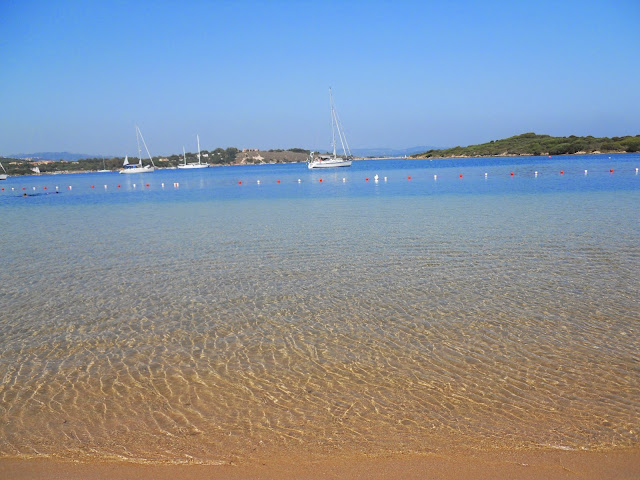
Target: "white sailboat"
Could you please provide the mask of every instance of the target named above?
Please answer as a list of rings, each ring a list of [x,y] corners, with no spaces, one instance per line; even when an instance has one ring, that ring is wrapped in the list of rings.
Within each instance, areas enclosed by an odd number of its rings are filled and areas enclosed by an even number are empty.
[[[150,154],[140,130],[138,126],[136,126],[136,132],[139,156],[139,164],[130,164],[128,160],[128,156],[126,156],[123,165],[123,169],[119,171],[120,174],[141,173],[145,173],[152,172],[156,169]],[[152,165],[142,165],[140,142],[141,138],[149,159]]]
[[[210,166],[209,164],[205,163],[201,163],[201,157],[199,141],[199,137],[197,134],[198,156],[198,162],[188,163],[187,165],[186,159],[186,155],[184,151],[184,146],[183,149],[183,155],[184,163],[178,165],[178,169],[193,169],[206,168]]]
[[[6,171],[0,162],[0,167],[4,173],[0,173],[0,180],[6,180],[8,176],[7,172]]]
[[[112,171],[110,170],[106,169],[105,159],[103,157],[103,168],[102,170],[98,170],[97,173],[108,173]]]
[[[308,169],[321,168],[348,167],[352,165],[352,157],[342,126],[335,111],[331,89],[329,89],[330,97],[332,132],[333,155],[322,154],[322,155],[315,152],[311,152],[308,158]],[[338,156],[336,150],[336,130],[341,143],[343,152],[343,156]]]

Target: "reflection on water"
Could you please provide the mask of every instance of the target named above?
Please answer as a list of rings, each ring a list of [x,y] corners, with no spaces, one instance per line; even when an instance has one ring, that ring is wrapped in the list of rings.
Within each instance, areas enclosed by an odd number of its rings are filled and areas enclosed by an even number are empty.
[[[249,456],[258,449],[292,448],[329,454],[435,450],[454,447],[603,449],[638,446],[640,427],[640,358],[637,350],[640,279],[640,221],[637,209],[640,193],[634,189],[615,192],[547,192],[543,194],[368,196],[231,200],[203,199],[173,203],[45,205],[30,209],[19,206],[3,211],[0,332],[0,455],[57,455],[81,458],[122,458],[139,461],[214,462]]]

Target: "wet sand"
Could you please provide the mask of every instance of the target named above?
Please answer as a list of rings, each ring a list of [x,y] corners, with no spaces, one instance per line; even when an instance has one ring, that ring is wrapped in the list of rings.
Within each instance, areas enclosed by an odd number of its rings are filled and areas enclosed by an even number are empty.
[[[147,465],[127,463],[80,463],[50,459],[0,459],[0,478],[15,480],[23,479],[108,480],[122,480],[134,478],[138,480],[213,479],[225,480],[248,479],[395,479],[500,479],[504,478],[540,480],[569,479],[640,479],[640,448],[608,452],[547,451],[511,452],[481,452],[449,454],[400,454],[380,457],[332,458],[315,461],[305,458],[296,457],[256,459],[250,463],[234,465]]]

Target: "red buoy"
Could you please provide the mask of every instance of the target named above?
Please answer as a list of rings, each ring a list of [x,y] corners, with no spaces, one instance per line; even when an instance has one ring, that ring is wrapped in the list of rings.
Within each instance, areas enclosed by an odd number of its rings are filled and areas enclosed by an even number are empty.
[[[94,185],[91,185],[91,188],[94,188]]]
[[[22,187],[22,190],[25,190],[25,187]]]
[[[48,188],[45,186],[42,188],[45,190]]]
[[[238,181],[238,185],[241,185],[242,183],[242,181]]]
[[[147,182],[146,187],[149,187],[149,184]]]
[[[512,172],[511,171],[510,176],[514,176],[514,172]]]
[[[615,171],[612,169],[610,169],[610,173],[613,173]]]
[[[320,183],[323,181],[321,177],[319,180]]]
[[[118,183],[117,188],[120,188],[122,186],[119,184]]]
[[[279,178],[277,181],[278,185],[280,182]]]
[[[461,174],[460,173],[459,178],[463,178],[463,174]]]
[[[563,175],[564,173],[563,169],[562,171],[561,169],[560,174]]]
[[[367,181],[369,181],[369,178],[367,177],[364,179]]]
[[[408,176],[408,180],[410,181],[411,180],[411,176]]]

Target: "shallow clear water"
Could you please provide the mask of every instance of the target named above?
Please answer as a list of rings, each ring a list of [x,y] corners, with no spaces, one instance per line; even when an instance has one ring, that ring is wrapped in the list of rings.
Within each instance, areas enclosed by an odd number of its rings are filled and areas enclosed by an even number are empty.
[[[302,165],[213,168],[202,171],[165,170],[134,178],[109,173],[9,178],[0,193],[0,455],[55,455],[79,458],[214,462],[249,457],[257,449],[296,450],[328,454],[427,451],[457,447],[607,449],[640,445],[640,354],[638,350],[640,273],[640,155],[446,161],[363,161],[333,172],[310,172]]]

